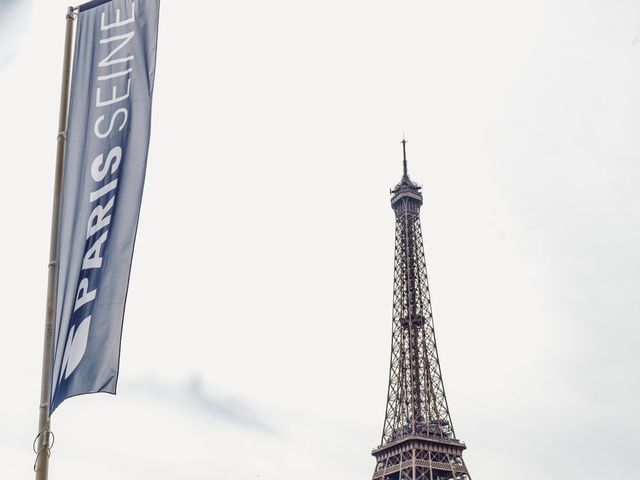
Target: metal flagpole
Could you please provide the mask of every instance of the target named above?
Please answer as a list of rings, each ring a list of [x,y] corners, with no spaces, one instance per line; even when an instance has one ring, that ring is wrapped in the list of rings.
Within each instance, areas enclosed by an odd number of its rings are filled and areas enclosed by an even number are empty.
[[[34,449],[36,453],[34,468],[36,475],[36,480],[47,480],[49,459],[53,436],[50,430],[49,406],[51,391],[51,377],[53,342],[53,324],[56,310],[57,270],[59,215],[64,156],[65,150],[71,64],[71,57],[74,11],[74,7],[69,7],[66,16],[66,28],[64,48],[62,80],[60,103],[55,171],[54,178],[54,190],[48,275],[47,299],[44,338],[38,434],[34,442]]]

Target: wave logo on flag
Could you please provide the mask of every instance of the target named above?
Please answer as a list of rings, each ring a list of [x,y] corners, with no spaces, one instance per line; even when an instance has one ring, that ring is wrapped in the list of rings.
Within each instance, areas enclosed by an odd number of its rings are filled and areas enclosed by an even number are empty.
[[[64,399],[77,395],[98,392],[116,393],[123,317],[144,182],[150,133],[151,104],[155,70],[159,0],[96,0],[80,6],[78,12],[60,217],[58,280],[50,409],[51,413]]]

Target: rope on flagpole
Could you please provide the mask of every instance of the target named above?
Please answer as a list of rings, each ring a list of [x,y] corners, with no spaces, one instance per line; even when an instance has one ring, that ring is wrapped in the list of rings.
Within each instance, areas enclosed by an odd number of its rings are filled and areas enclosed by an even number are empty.
[[[36,458],[33,467],[35,472],[37,467],[39,458],[42,452],[45,451],[48,459],[50,457],[51,451],[55,443],[55,437],[54,433],[50,430],[44,430],[39,432],[34,439],[32,446],[34,453],[36,454]],[[38,441],[41,436],[47,436],[42,443],[40,448],[37,448],[36,445]]]
[[[53,448],[55,441],[55,437],[54,433],[50,430],[44,430],[37,434],[33,442],[33,446],[32,446],[34,453],[38,453],[38,449],[36,447],[36,442],[38,441],[39,437],[45,434],[49,435],[51,439],[51,442],[47,449],[50,450]]]

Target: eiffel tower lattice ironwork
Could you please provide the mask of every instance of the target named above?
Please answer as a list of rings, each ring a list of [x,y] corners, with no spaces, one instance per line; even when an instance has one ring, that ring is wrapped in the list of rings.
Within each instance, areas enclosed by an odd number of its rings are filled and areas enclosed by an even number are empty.
[[[445,394],[436,344],[419,213],[423,200],[420,187],[410,179],[407,171],[406,140],[402,139],[404,176],[392,192],[391,204],[396,217],[391,359],[387,403],[381,445],[371,452],[377,461],[372,480],[471,480],[470,476],[462,457],[466,445],[456,438]]]

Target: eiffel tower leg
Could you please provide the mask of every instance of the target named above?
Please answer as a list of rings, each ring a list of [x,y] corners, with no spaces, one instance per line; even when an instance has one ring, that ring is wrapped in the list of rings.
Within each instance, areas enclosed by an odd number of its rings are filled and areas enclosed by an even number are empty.
[[[432,454],[433,456],[432,452],[428,452],[429,468],[428,466],[429,470],[430,480],[434,480],[433,473],[432,463],[433,461]]]
[[[454,480],[458,480],[459,478],[456,471],[455,466],[457,465],[454,457],[453,459],[451,455],[447,455],[447,460],[451,466],[452,479]]]
[[[384,471],[387,471],[388,469],[392,464],[392,460],[390,458],[386,460],[384,467]],[[382,480],[390,480],[391,477],[388,475],[384,475],[382,478]]]
[[[462,476],[463,480],[472,480],[467,468],[463,458],[460,458],[461,461],[464,468],[467,473],[466,474]]]
[[[414,448],[411,452],[412,468],[412,476],[413,480],[415,480],[417,479],[416,470],[416,451]]]

